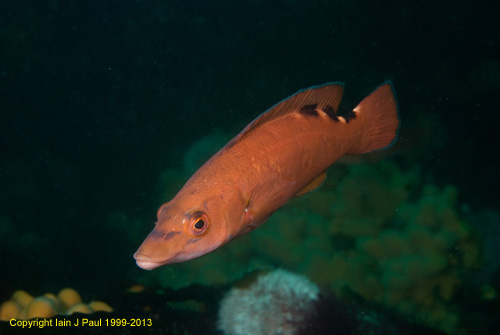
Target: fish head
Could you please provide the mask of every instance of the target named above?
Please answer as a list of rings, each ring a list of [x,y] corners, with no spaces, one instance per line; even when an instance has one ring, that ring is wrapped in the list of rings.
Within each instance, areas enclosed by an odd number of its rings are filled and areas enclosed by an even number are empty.
[[[182,262],[199,257],[211,252],[229,241],[227,229],[227,222],[228,218],[225,211],[221,209],[221,201],[219,197],[212,197],[204,201],[198,206],[193,206],[192,203],[200,203],[200,198],[182,197],[177,196],[160,207],[157,214],[157,221],[154,228],[146,238],[134,255],[138,266],[148,271],[164,265]]]

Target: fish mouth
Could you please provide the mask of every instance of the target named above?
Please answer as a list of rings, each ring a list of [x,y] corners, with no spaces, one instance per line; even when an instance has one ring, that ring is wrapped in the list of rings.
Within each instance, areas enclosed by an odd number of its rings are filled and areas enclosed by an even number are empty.
[[[172,259],[175,259],[175,257],[170,257],[170,258],[159,261],[155,261],[151,259],[151,257],[146,254],[143,253],[138,251],[133,256],[136,261],[137,266],[145,270],[152,270],[161,266],[172,263]]]
[[[152,270],[159,267],[165,263],[158,262],[156,262],[141,260],[137,260],[136,258],[136,265],[145,270]]]

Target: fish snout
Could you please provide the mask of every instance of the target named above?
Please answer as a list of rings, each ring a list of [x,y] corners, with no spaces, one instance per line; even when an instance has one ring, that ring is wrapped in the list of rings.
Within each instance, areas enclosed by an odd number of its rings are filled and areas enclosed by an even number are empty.
[[[161,263],[155,262],[151,260],[151,257],[143,253],[139,250],[133,255],[133,256],[136,261],[137,266],[138,266],[143,269],[147,270],[151,270],[161,266]]]
[[[177,234],[177,232],[163,233],[159,231],[155,227],[150,233],[143,242],[133,256],[136,260],[136,264],[143,269],[147,270],[151,270],[161,266],[168,262],[169,257],[166,257],[164,252],[165,250],[164,241],[172,237]]]

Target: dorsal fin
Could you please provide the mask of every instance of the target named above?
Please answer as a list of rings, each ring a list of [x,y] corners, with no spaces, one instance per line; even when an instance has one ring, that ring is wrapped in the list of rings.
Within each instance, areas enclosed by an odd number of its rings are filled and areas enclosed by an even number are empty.
[[[267,123],[280,118],[288,114],[300,111],[304,113],[314,113],[318,110],[328,111],[328,113],[335,113],[338,109],[343,94],[344,84],[340,82],[334,82],[301,90],[289,97],[276,104],[258,117],[246,127],[243,131],[227,144],[227,147],[231,147],[238,142],[263,125]]]

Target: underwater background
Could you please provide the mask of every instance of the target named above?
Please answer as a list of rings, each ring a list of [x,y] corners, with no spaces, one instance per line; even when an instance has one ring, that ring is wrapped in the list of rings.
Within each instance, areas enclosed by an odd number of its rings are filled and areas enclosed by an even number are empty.
[[[308,324],[310,333],[345,334],[440,333],[453,334],[490,334],[498,331],[500,316],[499,130],[500,86],[500,6],[494,1],[296,1],[114,1],[0,1],[0,273],[0,302],[9,300],[16,290],[25,290],[35,297],[73,286],[85,301],[104,300],[117,316],[153,318],[154,326],[140,329],[150,333],[223,334],[217,321],[220,302],[234,283],[279,268],[304,276],[323,291],[328,301]],[[292,200],[255,231],[202,258],[149,271],[137,267],[132,255],[152,228],[158,207],[175,195],[194,170],[263,111],[302,88],[340,80],[346,84],[342,107],[352,108],[386,79],[394,82],[402,125],[398,142],[388,151],[339,162],[330,168],[327,182],[320,190]],[[21,331],[3,321],[0,330]],[[124,333],[126,327],[107,328],[106,332]],[[249,312],[246,322],[251,324],[256,316]]]

